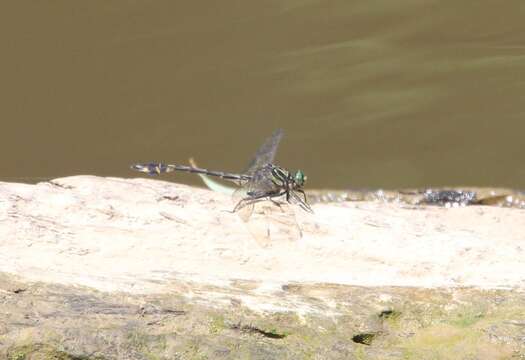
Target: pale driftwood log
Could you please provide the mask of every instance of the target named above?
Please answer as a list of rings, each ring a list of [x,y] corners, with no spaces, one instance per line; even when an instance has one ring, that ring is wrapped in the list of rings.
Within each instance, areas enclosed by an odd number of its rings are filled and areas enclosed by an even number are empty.
[[[315,214],[311,215],[295,210],[303,231],[302,238],[287,241],[286,237],[273,239],[263,247],[254,240],[244,223],[231,210],[233,206],[230,198],[209,191],[161,181],[142,179],[131,180],[85,176],[76,176],[33,185],[3,183],[0,187],[1,204],[0,223],[0,271],[14,273],[28,279],[90,286],[101,290],[143,293],[159,291],[174,278],[214,284],[223,284],[236,279],[259,281],[267,286],[292,282],[317,282],[369,286],[420,286],[424,287],[471,286],[486,288],[517,287],[525,287],[525,210],[475,206],[449,209],[434,207],[403,207],[395,204],[359,203],[314,206]]]
[[[61,351],[83,355],[87,353],[113,358],[145,358],[148,351],[159,358],[192,358],[179,355],[195,349],[195,338],[215,339],[200,349],[209,358],[240,358],[234,347],[220,350],[224,334],[238,342],[243,333],[283,340],[287,335],[272,328],[272,321],[299,336],[325,336],[327,326],[337,326],[321,345],[297,341],[288,343],[290,354],[299,354],[306,345],[314,355],[322,353],[330,343],[333,358],[352,358],[359,341],[353,341],[351,336],[370,333],[387,346],[367,350],[372,358],[383,351],[406,355],[389,337],[414,337],[434,323],[420,312],[421,301],[426,309],[440,309],[443,318],[457,316],[457,309],[468,308],[468,327],[495,309],[500,309],[496,322],[512,328],[510,341],[495,342],[501,355],[523,351],[519,341],[523,327],[514,310],[524,307],[522,292],[525,286],[525,210],[476,206],[460,208],[414,207],[368,202],[314,205],[315,215],[295,211],[304,234],[299,239],[275,238],[264,244],[257,242],[237,215],[230,212],[233,206],[230,198],[209,191],[157,180],[105,178],[89,176],[76,176],[33,185],[0,183],[0,273],[4,273],[0,286],[2,304],[11,310],[0,314],[0,354],[11,355],[16,352]],[[169,321],[183,336],[173,340],[173,350],[151,349],[128,341],[130,333],[160,333],[165,341],[175,330],[165,328],[164,316],[173,316]],[[110,333],[103,345],[98,338],[89,339],[78,324],[63,325],[75,318],[81,319],[86,328],[97,329],[101,315],[113,317],[112,326],[125,326],[117,333]],[[270,343],[260,354],[244,349],[255,358],[283,358],[282,349]],[[383,323],[389,315],[410,313],[394,331]],[[487,323],[486,336],[500,336],[493,323]],[[484,349],[469,341],[473,354],[483,354]],[[66,338],[72,327],[78,330],[76,341]],[[21,329],[29,332],[31,340],[24,346],[28,336],[21,338]],[[416,312],[425,326],[412,323]],[[51,345],[47,343],[49,328],[54,330]],[[116,352],[116,340],[127,345]],[[20,314],[28,306],[35,307],[24,316]],[[312,332],[307,335],[301,334],[302,328]],[[56,316],[64,319],[57,326]]]

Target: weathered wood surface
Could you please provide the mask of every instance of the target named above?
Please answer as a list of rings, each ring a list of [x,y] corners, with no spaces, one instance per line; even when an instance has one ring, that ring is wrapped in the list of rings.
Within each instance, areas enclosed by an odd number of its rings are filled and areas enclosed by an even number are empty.
[[[525,210],[477,206],[447,209],[435,207],[404,207],[393,204],[370,203],[326,204],[314,206],[315,214],[310,215],[297,210],[296,215],[303,231],[302,238],[288,241],[285,235],[262,245],[256,242],[241,219],[232,212],[231,198],[207,191],[166,182],[142,179],[132,180],[79,176],[34,185],[0,184],[0,237],[3,250],[0,254],[0,271],[18,274],[28,279],[91,286],[100,290],[140,292],[160,291],[172,279],[178,279],[223,284],[233,279],[253,280],[268,284],[280,284],[288,282],[318,282],[370,286],[476,286],[486,288],[513,287],[523,288],[525,284]]]
[[[522,294],[525,284],[525,210],[477,206],[458,208],[416,207],[366,202],[314,205],[314,216],[295,211],[303,232],[300,239],[274,238],[263,244],[257,242],[237,215],[230,212],[232,205],[230,198],[204,190],[160,181],[76,176],[35,185],[0,183],[0,271],[2,278],[0,325],[0,354],[44,353],[89,355],[93,358],[237,358],[241,357],[266,359],[309,358],[354,358],[361,353],[370,358],[406,358],[407,354],[436,354],[447,355],[427,345],[428,338],[468,349],[470,356],[515,355],[523,351],[525,304]],[[351,340],[359,335],[373,334],[370,346]],[[105,329],[102,337],[88,335],[87,330],[95,331],[99,325]],[[438,337],[442,331],[452,332],[454,339]],[[243,339],[255,337],[253,342],[243,343]]]

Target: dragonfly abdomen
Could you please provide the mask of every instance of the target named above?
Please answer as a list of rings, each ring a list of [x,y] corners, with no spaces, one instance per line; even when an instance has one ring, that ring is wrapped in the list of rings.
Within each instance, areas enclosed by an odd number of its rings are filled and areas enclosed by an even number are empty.
[[[136,164],[132,166],[132,169],[138,171],[146,173],[150,175],[157,175],[161,173],[167,173],[175,171],[180,171],[192,173],[202,174],[212,176],[219,177],[223,179],[235,181],[245,181],[251,179],[251,176],[242,174],[236,174],[225,172],[208,170],[206,169],[183,165],[174,164],[152,163],[146,164]]]
[[[248,180],[252,177],[242,174],[237,174],[219,171],[214,171],[202,168],[198,168],[184,165],[178,165],[174,164],[172,165],[167,165],[167,172],[174,171],[174,170],[187,172],[201,174],[218,177],[223,179],[230,180],[239,181]]]

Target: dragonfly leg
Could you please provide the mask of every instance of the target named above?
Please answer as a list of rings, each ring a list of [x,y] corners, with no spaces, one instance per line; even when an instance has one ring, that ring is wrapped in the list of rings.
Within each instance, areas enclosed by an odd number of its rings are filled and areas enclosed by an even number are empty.
[[[270,200],[275,197],[280,196],[284,194],[284,192],[278,191],[276,192],[250,192],[248,193],[248,197],[242,199],[238,202],[233,210],[233,212],[235,212],[241,209],[246,206],[250,205],[263,200],[270,199]]]
[[[306,203],[307,203],[307,200],[305,192],[301,189],[297,189],[296,192],[298,192],[302,194],[304,199],[303,201]]]
[[[306,200],[306,196],[303,191],[299,190],[295,190],[297,191],[295,192],[291,192],[292,196],[302,209],[308,212],[313,213],[313,211],[310,206],[307,202]],[[304,201],[298,196],[296,192],[298,192],[302,193],[304,197],[305,201]]]
[[[232,212],[236,212],[245,207],[249,205],[251,205],[264,200],[266,198],[261,198],[246,198],[242,199],[237,203]]]

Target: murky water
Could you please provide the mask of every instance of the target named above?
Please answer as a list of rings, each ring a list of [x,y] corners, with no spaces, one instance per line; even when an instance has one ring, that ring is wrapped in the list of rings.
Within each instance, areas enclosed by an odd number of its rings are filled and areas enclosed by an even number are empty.
[[[277,127],[283,127],[287,134],[277,155],[281,166],[304,169],[309,176],[309,188],[396,188],[463,185],[525,188],[524,144],[525,124],[525,4],[522,0],[449,2],[401,0],[334,1],[286,0],[258,2],[228,1],[189,2],[93,1],[15,2],[0,15],[2,54],[0,62],[0,119],[3,139],[0,143],[0,180],[34,182],[46,178],[80,174],[129,177],[138,175],[127,168],[131,163],[151,160],[186,163],[191,155],[204,167],[233,171],[242,169],[260,143]],[[182,174],[171,178],[197,185],[199,178]]]

